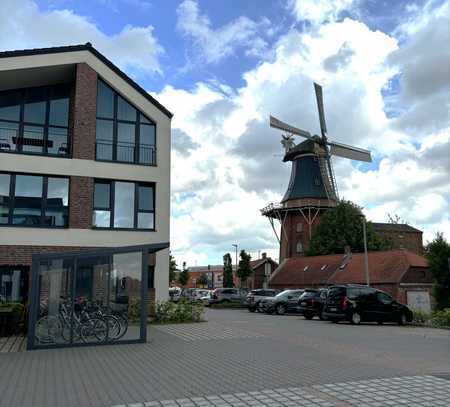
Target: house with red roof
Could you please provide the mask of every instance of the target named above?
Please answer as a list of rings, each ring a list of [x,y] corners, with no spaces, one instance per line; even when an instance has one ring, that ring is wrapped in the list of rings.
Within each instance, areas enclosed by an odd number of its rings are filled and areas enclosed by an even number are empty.
[[[389,250],[391,251],[368,252],[369,280],[371,286],[384,291],[388,293],[398,301],[407,304],[413,308],[418,308],[426,311],[431,309],[431,292],[433,279],[425,258],[407,250]],[[307,256],[285,258],[269,279],[269,287],[278,289],[295,288],[313,288],[326,287],[338,284],[366,284],[366,280],[364,264],[364,253],[354,253],[350,253],[307,257]]]

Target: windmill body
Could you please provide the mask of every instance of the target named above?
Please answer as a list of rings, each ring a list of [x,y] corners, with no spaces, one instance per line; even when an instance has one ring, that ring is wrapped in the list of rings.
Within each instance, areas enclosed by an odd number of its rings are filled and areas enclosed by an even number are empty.
[[[288,134],[290,139],[296,136],[306,139],[295,146],[291,142],[289,148],[282,142],[285,149],[284,162],[292,161],[291,174],[287,190],[280,203],[270,204],[261,210],[262,214],[267,217],[280,244],[280,263],[285,259],[291,257],[302,256],[309,247],[314,227],[318,224],[324,211],[336,206],[339,198],[331,160],[331,156],[334,155],[355,160],[371,162],[371,157],[369,151],[328,140],[322,97],[322,89],[320,85],[314,84],[318,107],[321,132],[322,136],[312,135],[307,131],[297,128],[270,116],[270,126],[278,129]],[[283,134],[283,140],[288,139]]]

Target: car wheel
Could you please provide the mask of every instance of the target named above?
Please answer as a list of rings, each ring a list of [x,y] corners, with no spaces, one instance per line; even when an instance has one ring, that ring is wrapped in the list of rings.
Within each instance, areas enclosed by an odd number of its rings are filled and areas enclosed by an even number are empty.
[[[339,320],[335,319],[332,319],[331,322],[336,324],[339,323]]]
[[[401,326],[406,324],[407,322],[407,318],[405,314],[403,313],[402,313],[399,318],[398,322],[399,326],[400,324]]]
[[[383,323],[384,322],[380,320],[378,321],[377,322],[378,325],[382,325]]]
[[[276,306],[276,311],[277,315],[284,315],[286,311],[286,310],[285,306],[282,304],[280,304]]]
[[[313,314],[307,313],[305,313],[304,316],[304,318],[308,320],[312,320],[313,318]]]
[[[320,312],[319,314],[319,318],[322,322],[323,320],[324,322],[325,318],[323,314],[323,312]]]
[[[250,312],[254,313],[256,310],[256,308],[254,307],[248,307],[249,312]]]
[[[357,312],[353,312],[351,316],[351,321],[350,319],[351,324],[358,325],[361,323],[361,315]]]

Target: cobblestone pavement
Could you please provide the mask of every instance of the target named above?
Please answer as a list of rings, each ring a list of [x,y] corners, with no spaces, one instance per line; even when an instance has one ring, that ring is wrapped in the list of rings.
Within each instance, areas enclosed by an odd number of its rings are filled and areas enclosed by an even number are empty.
[[[366,325],[333,324],[316,320],[308,321],[298,316],[273,316],[250,313],[244,310],[210,310],[207,314],[208,323],[149,327],[149,343],[141,344],[46,350],[0,354],[0,407],[108,407],[116,405],[143,405],[154,400],[161,400],[160,404],[168,407],[177,405],[174,400],[184,400],[185,405],[203,405],[272,406],[281,405],[316,406],[377,405],[376,395],[398,396],[398,401],[389,397],[385,405],[405,405],[438,406],[439,388],[447,390],[449,380],[444,379],[450,372],[450,331],[409,327]],[[372,404],[365,404],[359,398],[367,396]],[[383,390],[383,386],[391,387],[392,391]],[[410,403],[403,403],[408,395]],[[354,400],[344,398],[351,394]],[[419,388],[421,382],[425,387]]]
[[[269,390],[246,392],[216,396],[195,397],[172,400],[153,401],[124,405],[118,405],[114,407],[246,407],[273,407],[296,406],[301,407],[364,406],[368,407],[413,406],[430,407],[449,406],[450,381],[431,376],[415,376],[411,377],[404,377],[339,383],[313,386],[309,388],[294,387]]]

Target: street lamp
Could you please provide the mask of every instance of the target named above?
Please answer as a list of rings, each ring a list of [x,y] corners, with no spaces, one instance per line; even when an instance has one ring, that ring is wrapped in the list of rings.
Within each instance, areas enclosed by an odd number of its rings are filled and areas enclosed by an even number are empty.
[[[232,244],[233,247],[235,247],[235,257],[236,267],[235,271],[237,274],[238,264],[238,244]]]
[[[362,219],[363,229],[364,252],[364,265],[366,281],[366,286],[370,286],[369,270],[368,263],[367,241],[366,228],[366,219],[364,215],[361,215]]]

